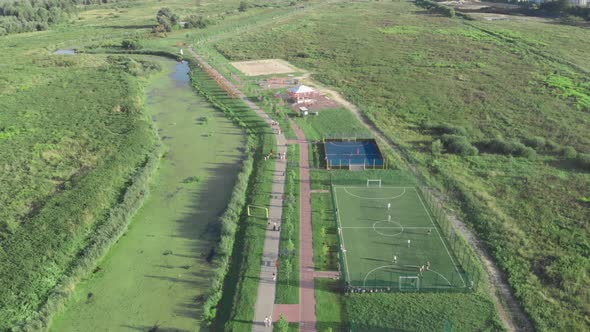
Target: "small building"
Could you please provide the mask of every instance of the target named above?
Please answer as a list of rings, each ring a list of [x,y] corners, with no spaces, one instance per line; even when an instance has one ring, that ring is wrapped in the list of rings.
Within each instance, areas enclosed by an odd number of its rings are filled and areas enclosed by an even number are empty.
[[[299,107],[300,116],[303,117],[309,115],[309,109],[306,107]]]
[[[288,94],[290,99],[297,103],[306,103],[313,102],[318,95],[318,94],[313,88],[303,85],[298,85],[288,90]]]

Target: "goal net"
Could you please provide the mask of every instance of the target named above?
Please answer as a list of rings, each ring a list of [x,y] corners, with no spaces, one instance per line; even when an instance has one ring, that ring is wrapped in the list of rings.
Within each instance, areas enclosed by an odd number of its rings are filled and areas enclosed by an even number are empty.
[[[415,276],[400,276],[399,279],[399,290],[402,291],[410,291],[419,290],[419,277]]]
[[[258,206],[252,205],[248,205],[247,208],[247,215],[249,216],[269,218],[269,212],[267,207]]]
[[[367,187],[381,187],[382,184],[381,179],[368,179],[367,182]]]

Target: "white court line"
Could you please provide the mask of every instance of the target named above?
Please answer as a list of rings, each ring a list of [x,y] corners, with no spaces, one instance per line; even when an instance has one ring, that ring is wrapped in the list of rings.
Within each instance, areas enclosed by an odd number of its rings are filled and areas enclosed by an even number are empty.
[[[384,220],[380,221],[376,221],[373,225],[373,229],[376,233],[381,235],[384,236],[393,237],[401,234],[404,232],[404,228],[402,224],[396,221],[393,221]],[[382,222],[394,224],[398,224],[400,226],[396,227],[390,227],[388,228],[400,229],[402,230],[395,234],[388,234],[378,231],[378,229],[383,229],[383,227],[375,227],[375,225],[379,223],[384,223]]]
[[[348,266],[348,261],[346,255],[346,247],[344,244],[344,236],[342,231],[339,231],[342,244],[341,244],[343,248],[341,248],[341,250],[344,256],[346,264],[346,267],[347,279],[350,284],[351,281]],[[337,195],[335,188],[333,189],[334,195],[334,200],[336,205],[336,209],[337,221],[339,227],[341,230],[342,226],[340,220]]]
[[[424,272],[433,272],[437,274],[446,281],[449,285],[450,286],[452,286],[451,282],[440,273],[432,269],[429,269]],[[420,267],[421,266],[406,265],[404,266],[414,267],[419,269]]]
[[[376,198],[359,196],[355,194],[349,192],[346,187],[342,187],[345,192],[351,196],[361,199],[374,200],[391,200],[396,199],[403,196],[406,192],[406,190],[404,187],[402,193],[396,196],[387,197],[381,198]]]
[[[364,229],[383,228],[393,228],[412,229],[431,229],[434,227],[408,227],[404,226],[398,227],[400,226],[380,227],[373,227],[357,226],[359,227],[353,226],[345,226],[347,227],[342,227],[340,228],[347,229]],[[380,222],[382,221],[377,221]]]
[[[439,236],[439,237],[453,264],[455,268],[455,269],[463,283],[463,287],[467,287],[465,281],[462,276],[459,272],[457,268],[457,264],[455,263],[453,258],[448,249],[440,233],[436,227],[431,217],[418,192],[415,189],[415,192],[418,197],[434,228]]]
[[[384,265],[373,269],[366,274],[364,279],[363,280],[363,287],[366,287],[366,281],[369,275],[375,271],[378,270],[389,267],[399,268],[401,266],[397,265]],[[425,272],[432,272],[437,274],[442,278],[450,285],[448,286],[452,286],[451,282],[440,273],[434,270],[430,269],[429,270]],[[420,268],[419,266],[411,265],[402,265],[405,267],[411,267]],[[440,288],[438,287],[430,287],[433,288]],[[416,277],[419,277],[417,273]],[[380,286],[383,287],[385,286]]]
[[[401,186],[382,186],[380,187],[370,187],[372,189],[386,189],[390,188],[407,189],[415,189],[415,187]],[[366,186],[349,186],[331,185],[335,188],[363,188],[365,189],[370,188]]]

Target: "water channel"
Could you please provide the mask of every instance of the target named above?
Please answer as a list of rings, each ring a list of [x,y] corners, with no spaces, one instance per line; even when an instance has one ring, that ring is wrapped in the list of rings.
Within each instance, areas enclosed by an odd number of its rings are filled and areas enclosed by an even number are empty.
[[[208,290],[212,267],[206,260],[208,252],[214,244],[209,232],[225,209],[240,168],[245,135],[220,113],[216,110],[190,86],[187,64],[154,57],[150,60],[159,62],[164,71],[152,76],[147,87],[147,111],[155,123],[167,149],[157,174],[150,187],[151,192],[147,201],[135,217],[128,231],[111,250],[92,277],[80,283],[65,311],[54,320],[51,331],[147,331],[157,326],[159,331],[199,331],[202,301]]]

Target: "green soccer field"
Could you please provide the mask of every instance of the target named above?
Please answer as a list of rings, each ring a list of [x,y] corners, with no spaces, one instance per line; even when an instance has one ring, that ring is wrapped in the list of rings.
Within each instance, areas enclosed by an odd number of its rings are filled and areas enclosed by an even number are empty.
[[[387,288],[398,290],[454,289],[469,287],[467,282],[440,230],[433,220],[422,198],[414,187],[388,187],[332,186],[335,201],[342,255],[344,259],[342,270],[346,281],[350,287]],[[422,265],[424,269],[420,272]]]

